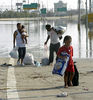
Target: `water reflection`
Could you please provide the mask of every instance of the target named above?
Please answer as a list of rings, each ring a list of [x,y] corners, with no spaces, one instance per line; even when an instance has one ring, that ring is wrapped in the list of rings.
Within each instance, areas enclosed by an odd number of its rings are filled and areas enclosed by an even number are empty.
[[[67,20],[62,19],[58,19],[54,21],[54,26],[60,26],[67,27]]]
[[[88,36],[89,37],[85,37],[87,36],[86,34],[86,30],[84,25],[81,25],[81,28],[79,32],[77,22],[70,22],[66,20],[60,19],[57,20],[47,20],[39,21],[41,20],[36,21],[0,21],[0,30],[2,30],[0,34],[0,49],[1,47],[0,52],[0,57],[7,57],[9,52],[12,48],[13,44],[12,45],[13,37],[13,33],[16,29],[16,24],[19,22],[20,22],[24,25],[25,25],[27,31],[29,35],[27,48],[27,52],[32,53],[33,53],[33,56],[34,54],[36,58],[40,58],[40,57],[44,56],[44,43],[47,37],[47,33],[45,27],[46,23],[51,24],[51,26],[63,26],[67,27],[67,29],[64,35],[63,34],[63,38],[66,36],[66,35],[70,35],[72,38],[72,45],[74,49],[74,58],[93,58],[93,49],[92,51],[93,43],[93,31],[91,29],[93,28],[89,29]],[[63,39],[60,41],[61,43],[62,45],[63,43]],[[49,46],[49,43],[48,44]]]
[[[79,58],[81,58],[81,25],[79,24],[77,25],[78,31],[78,32],[79,38],[78,36],[79,44]]]
[[[89,40],[89,54],[91,58],[93,55],[93,49],[92,51],[93,43],[93,31],[90,27],[88,34]]]

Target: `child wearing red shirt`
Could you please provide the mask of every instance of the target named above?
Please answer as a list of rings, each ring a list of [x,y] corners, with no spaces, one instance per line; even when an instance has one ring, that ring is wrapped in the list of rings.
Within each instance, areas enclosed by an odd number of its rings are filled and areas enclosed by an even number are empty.
[[[70,72],[70,86],[73,86],[72,81],[74,74],[74,65],[72,57],[73,55],[73,46],[72,48],[71,43],[72,39],[71,36],[67,36],[69,35],[65,36],[64,41],[63,40],[64,44],[58,51],[57,55],[58,57],[63,59],[63,58],[60,54],[62,53],[60,52],[65,52],[69,54],[70,56],[67,68],[64,75],[64,81],[66,89],[68,86],[68,75]]]

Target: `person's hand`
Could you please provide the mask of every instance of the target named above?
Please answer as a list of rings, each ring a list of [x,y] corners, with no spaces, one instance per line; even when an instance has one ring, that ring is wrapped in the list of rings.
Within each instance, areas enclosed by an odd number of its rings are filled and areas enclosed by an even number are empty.
[[[47,42],[45,42],[44,45],[47,45]]]
[[[62,37],[62,36],[60,36],[59,38],[61,41]]]
[[[67,59],[67,56],[61,56],[59,57],[63,60]]]
[[[12,47],[15,48],[15,45]]]

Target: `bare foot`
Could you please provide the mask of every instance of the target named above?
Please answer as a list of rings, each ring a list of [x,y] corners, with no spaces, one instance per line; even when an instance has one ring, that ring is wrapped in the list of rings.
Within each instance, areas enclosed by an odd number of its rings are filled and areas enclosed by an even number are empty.
[[[73,86],[72,82],[70,82],[69,86]]]
[[[53,66],[53,63],[50,63],[50,66]]]
[[[68,85],[65,85],[64,88],[68,88]]]

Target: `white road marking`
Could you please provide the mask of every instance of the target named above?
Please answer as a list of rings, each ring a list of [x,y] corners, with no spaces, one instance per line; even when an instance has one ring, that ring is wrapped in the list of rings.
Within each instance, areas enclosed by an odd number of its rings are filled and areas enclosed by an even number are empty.
[[[18,91],[17,93],[16,84],[16,80],[14,72],[14,67],[13,66],[9,66],[8,70],[7,81],[7,100],[13,100],[14,99],[19,100]],[[11,57],[9,63],[14,64],[14,61]],[[13,91],[14,91],[14,92],[13,93]]]

